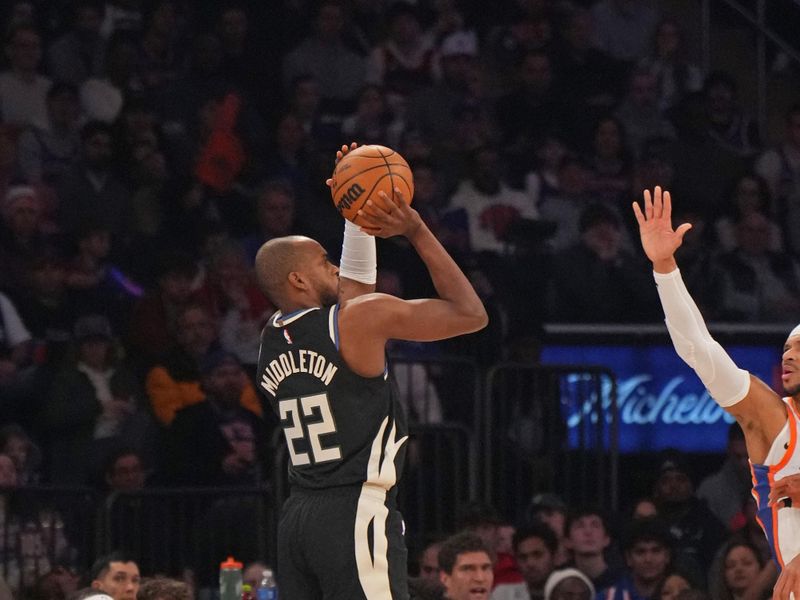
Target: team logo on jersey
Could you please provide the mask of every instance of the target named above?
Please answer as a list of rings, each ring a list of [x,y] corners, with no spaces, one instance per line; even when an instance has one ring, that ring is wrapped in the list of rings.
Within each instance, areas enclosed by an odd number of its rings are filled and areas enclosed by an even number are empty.
[[[287,329],[284,328],[283,330],[283,334],[288,344],[293,344],[293,341]]]

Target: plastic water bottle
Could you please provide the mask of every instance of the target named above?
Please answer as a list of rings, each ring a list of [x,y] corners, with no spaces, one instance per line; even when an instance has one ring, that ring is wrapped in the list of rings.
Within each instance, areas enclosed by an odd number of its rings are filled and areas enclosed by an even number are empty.
[[[256,600],[277,600],[278,596],[278,592],[272,570],[270,569],[265,569],[262,574],[262,578],[256,590]]]
[[[242,563],[234,560],[232,556],[220,564],[220,575],[219,582],[220,600],[241,600],[243,580],[242,579]]]

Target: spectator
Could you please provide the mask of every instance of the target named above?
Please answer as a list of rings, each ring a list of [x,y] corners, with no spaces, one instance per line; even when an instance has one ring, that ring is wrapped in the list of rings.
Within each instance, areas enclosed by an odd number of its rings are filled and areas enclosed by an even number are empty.
[[[719,249],[725,252],[732,252],[737,246],[736,224],[744,216],[752,212],[758,212],[769,220],[769,231],[767,235],[767,249],[773,253],[782,253],[784,248],[782,230],[780,225],[772,218],[773,212],[773,205],[768,185],[762,177],[751,172],[736,178],[731,191],[725,199],[724,214],[714,222],[714,230]]]
[[[671,561],[671,539],[667,526],[656,517],[647,517],[631,522],[624,544],[624,554],[627,570],[612,586],[600,591],[600,597],[610,600],[621,600],[629,598],[635,600],[651,600],[657,586],[667,572]]]
[[[156,266],[156,285],[134,304],[129,331],[129,345],[135,352],[144,367],[149,367],[156,360],[162,357],[175,344],[179,330],[178,315],[196,299],[197,295],[193,288],[193,283],[197,273],[197,265],[188,253],[178,250],[163,250]]]
[[[591,581],[580,570],[569,568],[554,571],[548,578],[544,590],[544,600],[592,600],[595,596],[595,588]]]
[[[28,182],[39,185],[44,184],[53,188],[59,185],[61,180],[71,168],[78,156],[80,141],[78,130],[79,116],[79,107],[77,90],[72,84],[56,83],[48,91],[46,99],[47,120],[41,125],[32,125],[21,134],[18,143],[19,164],[22,174]]]
[[[607,562],[605,554],[611,542],[608,526],[605,517],[599,510],[586,508],[571,512],[565,526],[566,535],[565,544],[572,554],[574,567],[587,576],[598,590],[609,587],[619,576],[615,569],[611,568]]]
[[[179,4],[170,0],[162,0],[154,5],[147,18],[139,46],[138,62],[145,94],[162,90],[170,83],[176,79],[179,71],[183,68],[185,44],[182,17],[179,13]]]
[[[674,570],[670,570],[663,578],[661,582],[657,587],[652,596],[653,600],[676,600],[684,591],[694,589],[689,577],[681,572]]]
[[[505,235],[510,223],[519,218],[537,218],[536,209],[528,197],[521,192],[512,189],[503,181],[499,155],[496,149],[485,145],[474,150],[471,157],[470,177],[461,181],[458,188],[450,200],[449,211],[462,211],[465,215],[469,233],[470,250],[475,253],[487,252],[495,256],[501,256],[506,249]]]
[[[283,180],[268,180],[258,190],[256,196],[256,215],[259,227],[258,231],[242,239],[241,243],[248,260],[248,264],[254,264],[256,254],[259,248],[267,241],[273,238],[292,234],[296,232],[295,192],[290,183]]]
[[[60,198],[59,219],[63,231],[68,234],[75,233],[81,224],[89,221],[104,225],[112,235],[115,251],[120,252],[126,248],[132,217],[130,198],[130,192],[120,178],[113,172],[113,141],[112,130],[108,125],[95,121],[91,121],[81,128],[81,146],[80,159],[65,177],[60,186],[58,192]]]
[[[591,179],[591,171],[584,161],[570,154],[564,154],[559,160],[553,156],[553,161],[558,160],[555,173],[558,183],[558,189],[548,189],[546,194],[541,194],[537,207],[541,219],[556,224],[555,234],[547,242],[548,249],[558,252],[580,243],[579,221],[581,213],[592,203],[592,197],[589,191]]]
[[[629,149],[635,157],[641,156],[645,141],[654,137],[671,139],[676,137],[675,131],[672,125],[663,115],[658,105],[657,80],[651,72],[642,68],[638,68],[631,73],[628,84],[628,90],[620,105],[614,113],[626,130],[628,137]]]
[[[137,68],[138,48],[135,40],[130,33],[121,31],[110,38],[106,44],[103,62],[104,70],[102,74],[85,80],[78,89],[82,110],[90,121],[97,121],[107,124],[113,123],[118,117],[126,99],[130,96],[141,92],[143,87]]]
[[[492,551],[478,535],[465,532],[453,536],[444,541],[439,554],[440,580],[444,587],[444,598],[448,600],[489,600],[493,582],[492,562],[493,558]]]
[[[564,102],[565,119],[563,135],[571,146],[580,146],[589,136],[591,128],[600,116],[610,111],[619,98],[624,80],[623,73],[618,64],[608,54],[593,45],[594,25],[591,13],[587,9],[578,8],[571,11],[565,16],[561,32],[561,43],[555,50],[555,71],[558,75],[558,96]]]
[[[0,234],[0,287],[14,294],[22,294],[29,283],[29,275],[30,265],[42,254],[51,249],[53,238],[45,232],[44,206],[36,190],[28,185],[16,185],[8,189],[0,204]]]
[[[67,263],[65,275],[65,283],[72,300],[80,308],[82,312],[104,314],[111,320],[114,328],[120,330],[127,326],[134,304],[143,294],[141,287],[123,272],[119,266],[110,260],[111,246],[111,233],[105,224],[94,222],[88,220],[79,224],[74,234],[77,244],[77,252]]]
[[[0,424],[14,420],[25,424],[35,410],[36,378],[35,368],[30,364],[32,347],[32,336],[22,321],[14,304],[6,295],[0,292]]]
[[[734,423],[729,426],[726,455],[726,459],[721,468],[704,479],[698,487],[697,494],[698,498],[706,501],[712,513],[728,528],[732,528],[734,519],[742,514],[743,507],[750,496],[752,483],[747,451],[745,444],[744,435],[740,425]]]
[[[498,99],[495,108],[504,151],[514,163],[516,172],[525,170],[529,166],[529,157],[533,150],[534,141],[549,131],[560,131],[563,126],[564,117],[560,100],[555,87],[556,76],[550,55],[540,50],[529,52],[524,56],[518,69],[518,85],[511,91]]]
[[[437,540],[426,545],[420,553],[418,561],[418,577],[422,580],[428,581],[434,584],[439,582],[440,567],[439,566],[438,557],[443,541]]]
[[[41,576],[36,582],[31,591],[32,597],[38,600],[71,600],[78,589],[80,578],[71,568],[61,565],[57,565],[50,571]]]
[[[788,110],[785,117],[783,139],[779,145],[766,151],[757,158],[754,166],[755,172],[764,178],[768,185],[775,204],[783,218],[788,249],[796,255],[800,254],[800,188],[800,104],[794,104]]]
[[[47,121],[46,96],[51,84],[50,79],[37,73],[42,54],[41,37],[36,28],[28,24],[20,24],[10,30],[6,38],[5,51],[10,68],[0,73],[0,119],[3,123],[19,127],[36,126],[44,127]]]
[[[777,575],[774,564],[766,562],[755,547],[746,542],[738,541],[734,539],[724,547],[718,561],[711,573],[710,590],[713,600],[732,600],[744,598],[770,598]]]
[[[202,402],[206,396],[201,386],[200,365],[205,356],[219,349],[217,325],[207,310],[201,305],[195,304],[184,307],[177,316],[178,335],[176,345],[164,355],[160,363],[151,368],[147,375],[145,384],[154,415],[161,425],[170,425],[178,411],[188,406]],[[260,416],[263,413],[253,385],[248,382],[241,390],[240,403],[243,407]]]
[[[114,600],[136,600],[140,584],[139,568],[136,562],[129,557],[120,553],[115,552],[97,559],[90,569],[89,576],[91,587],[110,596]]]
[[[659,15],[652,5],[641,0],[601,0],[592,7],[592,16],[594,20],[595,42],[599,48],[615,59],[631,65],[644,57],[647,52],[657,26]]]
[[[639,61],[638,67],[645,69],[655,77],[657,84],[658,107],[663,114],[678,103],[687,93],[696,92],[702,89],[703,81],[700,69],[690,61],[687,55],[684,32],[674,18],[663,18],[656,27],[651,53]]]
[[[319,5],[314,22],[314,31],[284,57],[283,66],[284,83],[287,89],[296,76],[310,75],[317,81],[325,111],[340,115],[345,114],[352,107],[352,103],[365,80],[365,60],[346,46],[342,35],[346,20],[343,6],[338,3],[326,0]]]
[[[425,141],[433,145],[452,138],[455,127],[454,115],[457,107],[464,105],[470,97],[469,82],[476,69],[479,55],[477,38],[473,32],[465,31],[458,31],[450,34],[442,40],[439,49],[439,66],[441,73],[438,81],[414,94],[409,100],[407,122],[412,123]]]
[[[609,208],[600,204],[588,206],[581,214],[579,225],[581,242],[556,254],[553,272],[553,301],[550,314],[562,321],[607,322],[654,321],[659,317],[654,290],[647,287],[646,274],[638,258],[623,248],[623,233],[618,216]]]
[[[676,566],[684,569],[690,574],[695,573],[700,580],[707,572],[714,554],[725,539],[726,532],[724,527],[711,512],[705,503],[694,496],[694,489],[686,459],[678,452],[666,452],[659,468],[659,475],[654,485],[653,497],[658,507],[659,516],[668,528],[674,540],[672,557]]]
[[[42,457],[40,448],[22,427],[14,423],[0,427],[0,453],[4,454],[12,459],[16,472],[18,485],[24,487],[38,484],[40,480],[40,469]]]
[[[205,396],[201,402],[197,402],[178,410],[168,432],[169,444],[167,471],[172,475],[169,479],[177,484],[203,486],[255,485],[265,480],[267,467],[266,454],[269,432],[260,415],[240,405],[240,399],[248,383],[245,372],[234,355],[218,350],[204,357],[200,365],[201,383]]]
[[[593,200],[601,202],[613,208],[617,209],[626,202],[631,195],[632,189],[631,183],[633,166],[625,127],[621,121],[612,116],[607,116],[600,119],[596,125],[594,131],[591,150],[587,162],[593,172],[589,182],[589,192]]]
[[[733,77],[726,72],[718,71],[709,75],[705,80],[703,89],[707,121],[707,131],[712,140],[722,149],[734,155],[747,160],[751,159],[761,146],[761,142],[755,121],[738,105],[738,87]]]
[[[540,522],[535,522],[530,525],[519,527],[514,535],[512,543],[514,557],[524,581],[520,583],[507,583],[498,585],[492,594],[492,600],[543,600],[545,596],[545,584],[555,567],[554,560],[558,545],[557,537],[549,526]]]
[[[144,488],[146,484],[147,473],[144,466],[142,458],[138,452],[127,446],[116,450],[109,455],[103,470],[104,482],[109,492],[135,492]]]
[[[658,514],[658,509],[654,500],[649,497],[643,497],[635,501],[631,513],[632,520],[644,519],[657,516]]]
[[[457,530],[471,532],[482,538],[491,551],[494,558],[493,573],[493,581],[497,584],[521,581],[521,576],[517,570],[511,553],[501,551],[502,540],[501,535],[501,529],[503,522],[493,507],[476,502],[468,504],[462,511],[457,523]]]
[[[717,264],[719,282],[718,300],[721,318],[754,322],[783,322],[787,315],[800,309],[798,294],[800,287],[800,266],[791,255],[777,253],[769,251],[771,224],[767,217],[757,211],[740,215],[736,225],[737,248],[731,252],[719,256]]]
[[[562,567],[570,561],[570,552],[566,545],[566,537],[567,505],[559,496],[553,493],[542,493],[534,495],[526,509],[526,518],[531,522],[540,521],[548,525],[555,534],[558,544],[553,559],[555,567]]]
[[[393,108],[402,109],[405,100],[415,92],[432,83],[432,73],[435,50],[431,38],[425,35],[420,20],[417,8],[413,3],[403,0],[392,3],[385,13],[385,18],[387,34],[385,39],[372,50],[367,66],[366,81],[386,88],[388,104]]]
[[[139,394],[134,376],[116,356],[115,342],[109,320],[100,315],[84,315],[75,322],[74,331],[76,354],[74,362],[66,365],[56,376],[43,408],[42,428],[48,432],[50,482],[62,484],[83,484],[88,483],[95,466],[104,462],[106,455],[118,441],[132,436],[137,419],[132,418],[138,412],[137,398]]]
[[[48,71],[56,83],[65,83],[79,87],[87,78],[101,76],[105,40],[99,35],[104,13],[96,0],[80,0],[73,3],[72,14],[73,20],[72,27],[49,45],[47,51]]]
[[[104,16],[100,31],[102,36],[106,39],[112,37],[116,32],[139,33],[142,27],[143,17],[141,9],[141,0],[106,0],[104,8]]]
[[[252,263],[248,262],[245,251],[237,241],[229,241],[221,244],[210,256],[205,280],[198,291],[199,300],[207,307],[213,316],[220,324],[220,343],[224,349],[236,355],[242,363],[246,365],[250,373],[254,375],[261,332],[268,318],[276,310],[256,285]]]
[[[186,583],[173,579],[162,577],[157,577],[143,580],[136,596],[136,600],[191,600],[193,596],[191,589]]]
[[[362,144],[379,144],[394,148],[398,147],[403,132],[404,124],[391,107],[384,88],[377,85],[365,85],[358,94],[356,111],[344,118],[341,128],[343,139],[356,139]]]

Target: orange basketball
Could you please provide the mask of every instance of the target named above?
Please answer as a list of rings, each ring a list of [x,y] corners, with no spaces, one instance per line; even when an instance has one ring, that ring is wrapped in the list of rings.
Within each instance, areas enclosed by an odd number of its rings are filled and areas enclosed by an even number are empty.
[[[384,205],[378,194],[382,190],[391,198],[393,188],[399,188],[407,202],[411,202],[414,192],[413,176],[410,167],[400,154],[387,147],[379,145],[365,145],[350,151],[337,163],[332,176],[331,191],[334,204],[340,214],[354,223],[358,222],[358,211],[368,200]]]

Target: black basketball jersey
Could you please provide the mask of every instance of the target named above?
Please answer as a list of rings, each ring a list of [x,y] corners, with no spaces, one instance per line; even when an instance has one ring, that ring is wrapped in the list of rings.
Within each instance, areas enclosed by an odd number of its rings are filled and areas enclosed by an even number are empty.
[[[269,321],[262,332],[257,374],[259,387],[280,419],[290,456],[289,480],[292,485],[316,489],[329,487],[373,483],[389,491],[399,478],[404,460],[407,429],[405,417],[387,374],[372,378],[362,377],[350,370],[338,352],[338,304],[331,307],[305,309],[286,315],[277,312]]]

